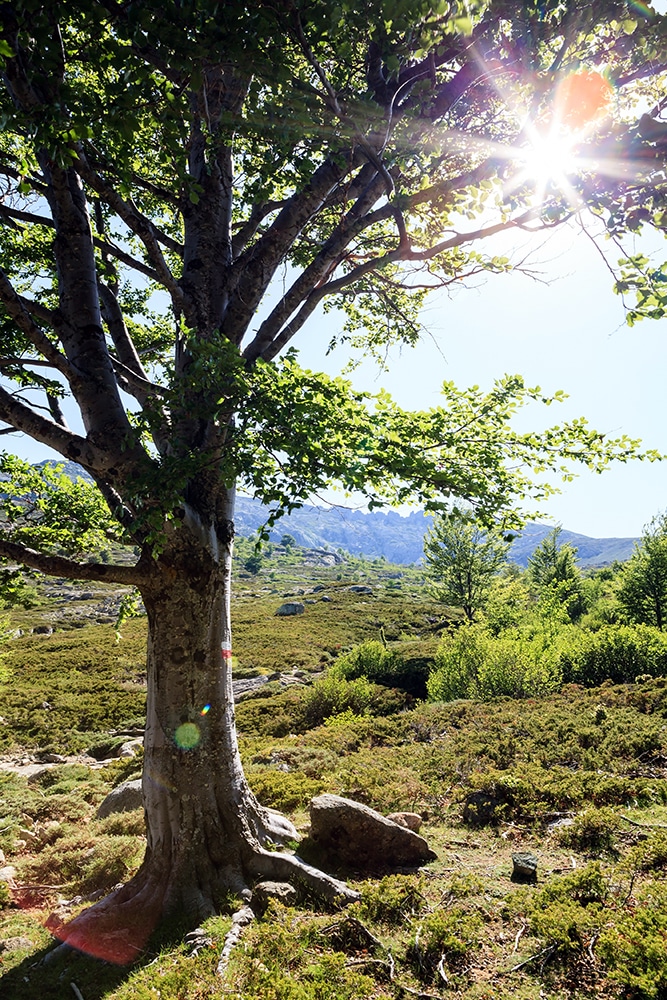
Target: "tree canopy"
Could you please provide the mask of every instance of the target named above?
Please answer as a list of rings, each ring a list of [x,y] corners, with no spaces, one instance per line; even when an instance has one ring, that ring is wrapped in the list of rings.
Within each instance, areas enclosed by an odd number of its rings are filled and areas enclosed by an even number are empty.
[[[630,620],[655,626],[662,630],[667,622],[667,513],[656,516],[644,529],[641,538],[632,556],[623,568],[618,598]]]
[[[436,518],[424,541],[424,552],[429,574],[436,582],[432,588],[434,594],[441,600],[451,605],[462,608],[468,621],[473,621],[477,612],[481,610],[494,578],[506,559],[510,544],[499,529],[481,530],[474,517],[465,512],[456,512],[456,516]]]
[[[345,382],[302,370],[286,349],[320,306],[341,310],[346,318],[336,338],[381,355],[391,341],[414,343],[419,334],[418,309],[428,289],[463,281],[472,274],[508,270],[510,261],[484,252],[484,241],[495,233],[547,229],[587,208],[601,219],[614,240],[644,224],[663,225],[665,133],[660,117],[664,18],[625,4],[373,4],[288,3],[284,6],[185,2],[88,3],[3,5],[4,117],[0,170],[3,179],[0,296],[2,306],[0,419],[86,466],[134,543],[153,541],[196,477],[239,481],[276,507],[297,503],[332,479],[367,494],[372,503],[418,497],[436,510],[444,495],[465,496],[488,515],[533,491],[525,470],[559,471],[564,457],[602,466],[611,454],[625,458],[637,451],[633,441],[607,441],[578,420],[539,437],[511,432],[507,423],[518,405],[548,397],[512,376],[487,393],[445,385],[442,408],[408,416],[384,396],[370,400]],[[72,394],[81,412],[84,434],[67,428],[61,402]],[[545,173],[545,157],[568,148],[567,175]],[[636,258],[624,270],[625,291],[647,270]]]

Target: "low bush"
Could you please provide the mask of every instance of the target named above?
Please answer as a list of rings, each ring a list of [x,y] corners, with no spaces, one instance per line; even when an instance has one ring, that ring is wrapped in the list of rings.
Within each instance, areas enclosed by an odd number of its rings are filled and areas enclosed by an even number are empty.
[[[636,904],[603,930],[597,945],[597,952],[610,970],[610,978],[623,986],[631,995],[651,1000],[664,997],[667,990],[667,963],[665,959],[665,941],[667,937],[667,885],[657,882],[644,888],[638,895]]]
[[[576,816],[571,826],[563,828],[559,833],[559,841],[565,846],[589,854],[612,850],[614,845],[619,826],[619,816],[611,809],[607,807],[599,809],[593,808],[586,809]]]
[[[379,641],[370,640],[360,644],[338,658],[332,671],[335,675],[350,680],[364,677],[375,683],[390,687],[396,687],[418,698],[426,698],[426,682],[433,665],[433,643],[407,642],[401,644],[400,650],[390,650]]]

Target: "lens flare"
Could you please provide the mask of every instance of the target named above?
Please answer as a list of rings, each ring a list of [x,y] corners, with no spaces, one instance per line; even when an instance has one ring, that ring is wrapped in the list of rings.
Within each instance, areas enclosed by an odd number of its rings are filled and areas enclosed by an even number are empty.
[[[580,71],[563,76],[556,88],[553,106],[555,118],[554,124],[576,132],[582,132],[606,115],[610,108],[614,92],[612,84],[603,74],[593,71]]]
[[[200,713],[201,716],[205,716],[210,710],[211,707],[210,704],[205,704]]]
[[[175,742],[180,749],[187,750],[193,749],[200,743],[201,735],[198,726],[193,722],[186,722],[178,726],[174,735]]]

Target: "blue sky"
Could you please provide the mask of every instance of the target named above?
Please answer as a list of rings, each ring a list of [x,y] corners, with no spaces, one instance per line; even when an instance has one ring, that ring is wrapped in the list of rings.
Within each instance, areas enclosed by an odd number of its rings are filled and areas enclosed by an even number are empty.
[[[593,427],[613,437],[623,434],[642,438],[645,446],[667,453],[667,422],[665,414],[667,391],[667,321],[644,321],[629,329],[620,298],[612,292],[612,277],[600,254],[600,248],[615,266],[620,253],[610,243],[599,239],[597,247],[575,226],[511,245],[508,237],[498,238],[493,250],[519,260],[529,253],[528,266],[539,273],[539,282],[519,273],[491,276],[478,286],[432,296],[421,316],[429,333],[416,348],[392,352],[388,372],[379,374],[371,363],[362,365],[352,377],[355,384],[372,392],[383,386],[405,407],[422,409],[438,403],[439,388],[445,378],[463,386],[479,383],[484,389],[503,373],[521,373],[529,385],[539,384],[547,393],[562,388],[571,397],[562,405],[523,411],[522,426],[533,429],[576,416],[585,416]],[[552,498],[543,508],[550,518],[571,530],[598,537],[638,535],[653,515],[667,507],[667,461],[621,464],[600,475],[582,471],[574,482],[562,484],[562,495]],[[309,366],[336,372],[344,359],[337,352],[325,359],[322,353],[335,323],[332,316],[320,318],[320,329],[301,343],[301,362]],[[667,260],[667,243],[654,240],[625,242],[628,251],[648,250],[659,261]]]

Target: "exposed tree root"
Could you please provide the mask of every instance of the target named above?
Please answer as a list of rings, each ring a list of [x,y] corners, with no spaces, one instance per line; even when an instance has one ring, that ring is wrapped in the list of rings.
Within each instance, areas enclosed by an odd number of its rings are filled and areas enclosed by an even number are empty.
[[[233,949],[239,942],[242,936],[244,930],[255,918],[255,914],[251,907],[246,904],[235,913],[232,919],[232,925],[225,938],[223,947],[217,967],[217,973],[221,978],[225,975]]]
[[[308,892],[334,906],[346,906],[360,898],[360,894],[350,888],[343,882],[307,864],[294,855],[275,853],[261,849],[253,854],[253,865],[257,874],[264,878],[296,883]]]

